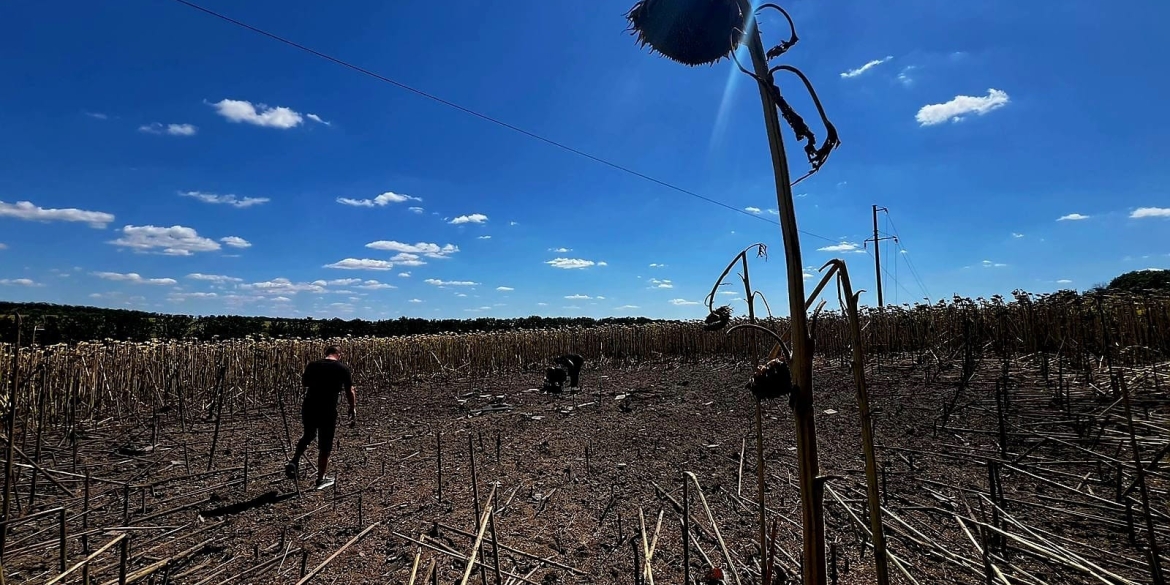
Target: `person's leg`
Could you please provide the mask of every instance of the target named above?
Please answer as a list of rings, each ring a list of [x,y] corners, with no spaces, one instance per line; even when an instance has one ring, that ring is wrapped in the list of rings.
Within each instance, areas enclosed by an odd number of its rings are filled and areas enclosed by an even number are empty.
[[[332,451],[336,427],[337,413],[332,413],[319,422],[320,426],[319,430],[320,436],[318,445],[319,449],[318,464],[318,475],[317,479],[319,484],[325,478],[329,457]]]
[[[293,457],[286,466],[286,473],[294,478],[299,465],[300,460],[309,445],[314,439],[318,432],[318,425],[307,409],[302,412],[303,434],[297,444]]]

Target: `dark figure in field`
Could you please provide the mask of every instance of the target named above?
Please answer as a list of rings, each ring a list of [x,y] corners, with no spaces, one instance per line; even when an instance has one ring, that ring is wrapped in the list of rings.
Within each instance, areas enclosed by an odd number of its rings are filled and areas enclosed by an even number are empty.
[[[341,360],[341,353],[338,347],[331,346],[326,349],[324,358],[308,363],[302,375],[302,385],[306,390],[302,407],[303,435],[298,443],[293,458],[286,466],[286,475],[291,479],[295,479],[301,458],[309,444],[319,433],[317,478],[316,487],[321,488],[326,487],[334,481],[325,475],[333,445],[338,414],[337,405],[340,393],[344,388],[349,406],[349,416],[352,424],[356,416],[356,397],[352,380],[352,368]]]
[[[567,378],[567,374],[564,369],[552,367],[554,368],[547,368],[544,383],[544,391],[561,393],[563,385]]]
[[[570,387],[579,387],[579,375],[584,363],[584,358],[576,354],[568,354],[557,357],[553,361],[558,365],[563,367],[567,371],[570,381]]]

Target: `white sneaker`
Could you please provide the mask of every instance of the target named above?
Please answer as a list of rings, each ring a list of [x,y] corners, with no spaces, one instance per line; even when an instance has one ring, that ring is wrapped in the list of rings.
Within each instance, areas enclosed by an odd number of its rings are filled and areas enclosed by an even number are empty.
[[[335,478],[330,476],[325,476],[318,481],[315,486],[316,490],[321,490],[327,488],[331,486],[335,483]]]

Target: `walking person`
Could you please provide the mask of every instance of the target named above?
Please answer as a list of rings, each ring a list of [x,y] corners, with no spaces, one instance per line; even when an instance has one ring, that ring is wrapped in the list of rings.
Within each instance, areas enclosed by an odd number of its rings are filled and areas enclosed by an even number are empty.
[[[319,435],[317,477],[315,487],[320,490],[333,484],[334,478],[326,476],[329,456],[332,450],[338,416],[337,407],[340,391],[345,390],[349,408],[348,412],[352,425],[356,416],[356,397],[352,380],[352,367],[342,361],[340,349],[336,346],[331,346],[326,349],[324,358],[309,362],[302,375],[302,386],[306,389],[302,407],[303,435],[298,442],[294,456],[287,464],[285,470],[289,479],[296,479],[299,467],[300,459],[311,442]]]

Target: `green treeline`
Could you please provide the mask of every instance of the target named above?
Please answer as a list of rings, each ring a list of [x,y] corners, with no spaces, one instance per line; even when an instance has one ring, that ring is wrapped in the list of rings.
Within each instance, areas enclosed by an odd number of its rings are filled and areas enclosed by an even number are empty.
[[[432,320],[406,317],[378,321],[330,319],[324,320],[219,315],[205,316],[173,315],[130,310],[38,303],[22,303],[0,302],[0,342],[13,342],[16,334],[16,323],[11,314],[19,313],[23,319],[21,331],[22,345],[34,340],[39,344],[71,343],[91,340],[112,339],[128,341],[143,341],[154,339],[196,338],[201,340],[239,338],[251,335],[285,338],[323,338],[351,336],[394,336],[569,327],[591,327],[610,324],[647,324],[656,320],[640,317],[602,319],[534,316],[512,319],[485,318]]]

